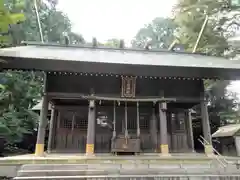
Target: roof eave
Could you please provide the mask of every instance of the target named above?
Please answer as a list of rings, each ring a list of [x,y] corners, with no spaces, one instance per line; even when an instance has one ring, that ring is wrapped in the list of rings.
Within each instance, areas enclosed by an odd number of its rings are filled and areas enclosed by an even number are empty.
[[[181,77],[185,78],[192,77],[190,78],[209,79],[223,79],[227,80],[240,79],[240,71],[235,70],[223,69],[218,69],[195,67],[188,67],[166,66],[140,65],[109,63],[103,63],[75,61],[71,61],[55,60],[45,59],[33,60],[25,58],[6,58],[7,63],[2,64],[2,69],[9,70],[39,71],[52,72],[68,72],[96,73],[124,75],[141,76],[166,77]]]

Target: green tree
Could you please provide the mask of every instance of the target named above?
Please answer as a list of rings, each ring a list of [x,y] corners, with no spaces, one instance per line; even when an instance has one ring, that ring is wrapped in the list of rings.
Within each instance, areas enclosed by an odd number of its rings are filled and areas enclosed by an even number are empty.
[[[156,18],[150,23],[146,25],[145,26],[145,27],[140,29],[135,37],[132,42],[133,47],[143,47],[148,43],[150,43],[152,48],[165,48],[165,49],[169,47],[174,39],[174,33],[177,26],[176,25],[173,21],[172,19],[167,19],[159,17],[157,18]]]
[[[3,47],[8,46],[11,41],[10,27],[21,22],[25,20],[25,16],[21,13],[13,13],[9,12],[9,11],[4,5],[4,0],[0,0],[0,43],[1,47]],[[20,5],[16,3],[16,6]]]
[[[7,141],[7,143],[13,143],[17,142],[21,140],[23,134],[27,133],[31,133],[36,126],[37,119],[37,115],[31,111],[31,107],[37,103],[37,101],[41,96],[41,84],[38,82],[42,80],[37,78],[42,76],[36,76],[35,73],[23,72],[18,72],[12,73],[10,72],[0,73],[1,80],[0,99],[0,108],[1,106],[0,115],[0,136],[5,138]]]
[[[180,43],[184,45],[187,51],[191,52],[197,40],[198,35],[207,15],[210,17],[204,30],[197,49],[197,52],[206,53],[212,55],[225,56],[229,49],[227,42],[227,38],[235,33],[238,28],[239,20],[239,14],[235,12],[230,12],[226,10],[226,1],[199,0],[183,0],[179,1],[175,9],[175,21],[178,25],[178,27],[176,35]],[[238,106],[238,102],[236,100],[236,96],[229,95],[226,90],[226,88],[229,84],[229,81],[205,81],[205,89],[207,97],[210,103],[209,109],[210,119],[213,126],[218,126],[222,123],[223,124],[239,119],[238,111],[235,110]]]
[[[225,10],[229,10],[223,7],[227,6],[226,5],[226,1],[222,1],[202,0],[201,1],[195,0],[182,0],[176,5],[175,12],[175,21],[179,26],[178,30],[176,34],[177,37],[185,47],[186,50],[191,52],[197,40],[198,35],[207,15],[209,16],[208,21],[203,33],[197,49],[198,52],[206,53],[212,55],[223,56],[227,49],[228,49],[228,45],[226,39],[230,36],[234,35],[240,24],[240,17],[238,13],[234,12],[231,13]]]
[[[9,71],[0,73],[0,138],[2,137],[6,139],[8,144],[12,144],[21,141],[23,135],[27,133],[32,133],[37,124],[38,116],[30,110],[41,97],[43,77],[43,73],[33,72],[15,72]],[[71,42],[74,44],[80,44],[85,42],[82,36],[71,31],[71,22],[63,12],[56,10],[57,0],[52,0],[42,1],[38,0],[38,5],[40,18],[43,31],[44,41],[49,42],[61,43],[63,39],[63,33],[67,33]],[[22,23],[10,26],[8,36],[10,40],[6,42],[8,46],[15,46],[25,40],[30,41],[36,41],[40,42],[40,38],[34,5],[34,0],[4,0],[4,11],[8,12],[8,16],[18,12],[23,12],[25,19]],[[2,26],[1,21],[0,26]]]
[[[81,44],[85,42],[82,36],[78,34],[71,32],[71,23],[68,17],[64,13],[56,9],[57,4],[58,0],[49,0],[45,1],[39,0],[37,2],[39,14],[40,19],[42,28],[43,36],[45,42],[50,42],[61,43],[63,38],[63,33],[68,33],[70,39],[73,44]],[[36,41],[40,42],[41,41],[39,32],[38,27],[37,19],[33,0],[22,0],[21,7],[26,19],[24,22],[19,25],[12,28],[12,35],[14,38],[14,44],[19,44],[23,41]],[[9,11],[14,12],[18,9],[18,6],[15,6],[16,0],[6,0],[8,8],[9,6]]]
[[[20,118],[16,118],[19,113],[19,112],[13,110],[13,106],[9,105],[10,99],[14,99],[12,95],[13,94],[5,90],[9,87],[4,83],[6,83],[6,79],[1,72],[0,77],[1,82],[0,87],[0,137],[6,139],[10,142],[10,141],[17,140],[16,136],[18,135],[16,134],[21,134],[27,130],[24,128],[22,129],[19,123]],[[0,39],[0,43],[1,47],[5,47],[10,45],[12,43],[11,28],[13,26],[25,20],[25,16],[21,13],[11,13],[5,5],[3,0],[0,0],[0,32],[1,34]],[[26,117],[28,111],[25,111],[25,115],[23,112],[22,114],[22,118]],[[14,4],[18,7],[19,7],[20,0]],[[12,109],[12,112],[10,113],[9,109]],[[16,86],[16,84],[13,85]]]

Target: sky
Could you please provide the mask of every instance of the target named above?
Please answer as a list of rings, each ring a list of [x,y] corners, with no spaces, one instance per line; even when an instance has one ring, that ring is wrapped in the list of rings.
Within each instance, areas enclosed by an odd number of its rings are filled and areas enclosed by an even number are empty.
[[[178,0],[111,0],[59,0],[58,8],[67,14],[72,23],[72,31],[81,34],[87,41],[91,41],[92,37],[96,37],[98,41],[103,42],[111,38],[124,39],[126,43],[129,43],[136,34],[140,28],[144,27],[144,25],[150,22],[157,17],[166,17],[171,16],[172,8]],[[240,99],[240,81],[234,81],[228,89],[237,93]]]
[[[172,6],[175,4],[176,0],[111,0],[59,0],[59,4],[58,8],[67,14],[73,24],[73,31],[82,34],[86,40],[90,40],[94,37],[96,37],[98,41],[102,42],[112,38],[124,39],[127,42],[132,41],[131,40],[136,34],[138,30],[146,24],[152,21],[156,17],[166,17],[171,15]]]

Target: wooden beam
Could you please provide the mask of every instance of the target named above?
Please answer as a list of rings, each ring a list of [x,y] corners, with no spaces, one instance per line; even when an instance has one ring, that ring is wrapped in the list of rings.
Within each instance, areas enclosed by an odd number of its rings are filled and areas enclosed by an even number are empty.
[[[201,103],[199,102],[203,99],[200,97],[192,97],[194,98],[188,97],[166,97],[154,96],[150,96],[130,98],[122,98],[119,96],[118,95],[114,96],[110,96],[94,95],[88,95],[80,93],[64,93],[54,92],[50,92],[46,94],[48,95],[50,99],[63,99],[82,100],[96,100],[111,101],[115,101],[134,102],[165,102],[190,103]]]
[[[57,105],[56,104],[55,109],[60,110],[78,110],[82,107],[85,107],[80,105],[73,106],[75,105]]]
[[[133,98],[123,98],[115,96],[100,96],[90,95],[86,95],[79,93],[57,93],[51,92],[53,93],[47,93],[50,98],[53,99],[70,99],[95,100],[115,101],[119,101],[134,102],[157,102],[161,101],[165,102],[176,101],[176,98],[165,98],[155,97]]]

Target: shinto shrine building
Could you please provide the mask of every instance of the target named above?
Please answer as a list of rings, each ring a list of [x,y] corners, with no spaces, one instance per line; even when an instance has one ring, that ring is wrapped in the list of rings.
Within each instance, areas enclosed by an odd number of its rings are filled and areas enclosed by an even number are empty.
[[[44,141],[47,122],[48,103],[52,104],[49,128],[48,152],[75,153],[85,153],[90,156],[96,153],[160,153],[165,156],[173,152],[192,152],[194,147],[191,116],[190,109],[194,106],[200,104],[204,139],[210,143],[204,148],[207,154],[212,154],[211,136],[207,106],[204,96],[204,87],[203,80],[208,79],[238,79],[240,75],[240,62],[217,57],[213,57],[204,55],[139,49],[96,47],[80,47],[69,45],[37,44],[29,43],[19,47],[0,49],[0,58],[5,61],[1,65],[1,70],[43,71],[45,75],[44,84],[44,91],[35,154],[41,156],[44,152]]]

